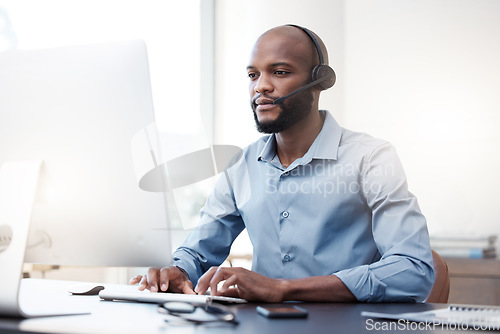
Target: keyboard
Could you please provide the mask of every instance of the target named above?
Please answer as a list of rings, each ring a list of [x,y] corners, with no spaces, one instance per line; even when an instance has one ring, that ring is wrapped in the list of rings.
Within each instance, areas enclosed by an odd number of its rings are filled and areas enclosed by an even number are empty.
[[[136,290],[135,291],[115,289],[111,287],[100,291],[99,296],[101,299],[109,301],[125,301],[138,302],[162,304],[168,302],[184,302],[196,305],[203,306],[215,302],[225,304],[239,304],[248,303],[245,299],[230,297],[203,295],[194,295],[175,293],[153,292],[146,290],[142,291]]]

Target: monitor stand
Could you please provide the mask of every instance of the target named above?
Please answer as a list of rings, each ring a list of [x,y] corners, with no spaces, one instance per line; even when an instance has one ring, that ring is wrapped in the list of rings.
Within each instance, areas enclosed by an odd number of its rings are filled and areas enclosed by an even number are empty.
[[[13,161],[7,162],[0,166],[0,268],[2,279],[0,286],[0,315],[26,318],[40,316],[75,314],[88,313],[80,311],[64,310],[62,304],[60,310],[41,309],[28,311],[20,305],[19,296],[25,252],[27,243],[32,209],[35,197],[42,161]]]

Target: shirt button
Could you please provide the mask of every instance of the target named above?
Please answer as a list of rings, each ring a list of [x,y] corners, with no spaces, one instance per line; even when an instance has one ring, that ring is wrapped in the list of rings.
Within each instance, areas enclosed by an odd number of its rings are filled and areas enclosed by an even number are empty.
[[[284,256],[284,260],[287,261],[287,262],[291,260],[291,258],[288,254]]]
[[[284,218],[288,218],[289,217],[289,213],[286,211],[285,210],[282,214],[282,215]]]
[[[283,173],[283,176],[287,176],[291,173],[290,172],[287,172]]]

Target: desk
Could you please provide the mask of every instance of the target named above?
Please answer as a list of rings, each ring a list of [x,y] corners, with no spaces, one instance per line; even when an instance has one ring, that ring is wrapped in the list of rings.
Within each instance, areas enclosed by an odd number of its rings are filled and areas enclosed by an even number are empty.
[[[86,315],[79,315],[26,319],[0,318],[0,332],[15,333],[19,332],[32,333],[172,333],[288,333],[380,333],[384,331],[367,330],[367,319],[360,316],[361,311],[389,312],[394,313],[420,311],[445,307],[441,304],[371,304],[355,303],[351,304],[331,303],[304,303],[300,305],[309,311],[309,317],[305,319],[269,319],[257,314],[255,309],[258,304],[252,303],[232,307],[236,314],[239,325],[225,324],[217,327],[213,325],[170,325],[164,321],[164,316],[158,313],[156,305],[136,303],[101,301],[98,296],[71,296],[67,291],[67,287],[75,282],[34,279],[27,279],[22,281],[21,299],[22,303],[46,303],[49,307],[51,303],[63,303],[69,307],[87,308],[93,313]],[[404,333],[413,331],[402,329],[390,333]],[[440,333],[449,333],[453,331],[436,330]],[[418,333],[427,333],[423,330]]]

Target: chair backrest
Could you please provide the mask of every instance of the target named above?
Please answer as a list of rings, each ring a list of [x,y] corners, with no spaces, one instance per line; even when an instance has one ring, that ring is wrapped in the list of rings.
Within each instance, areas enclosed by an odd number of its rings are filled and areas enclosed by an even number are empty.
[[[450,286],[450,279],[447,264],[439,254],[432,249],[433,262],[435,273],[435,281],[432,288],[430,293],[425,302],[434,303],[447,303],[448,301]]]

